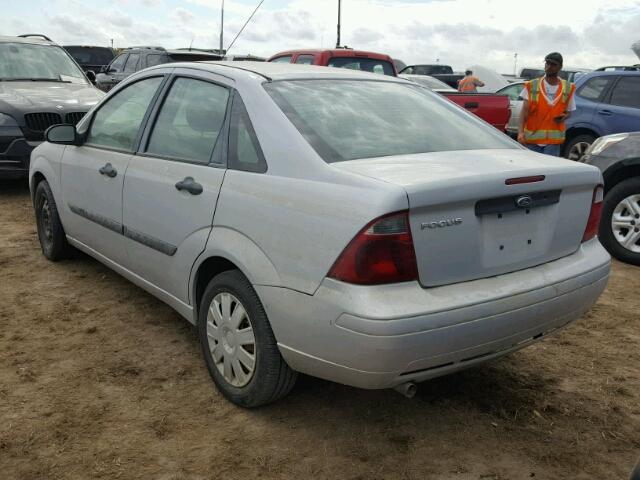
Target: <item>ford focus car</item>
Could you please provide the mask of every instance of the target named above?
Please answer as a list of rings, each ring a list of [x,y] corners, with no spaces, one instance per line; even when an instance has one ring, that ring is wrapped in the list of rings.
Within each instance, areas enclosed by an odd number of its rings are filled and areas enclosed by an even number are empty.
[[[298,372],[368,389],[395,388],[411,396],[416,383],[478,364],[523,347],[570,324],[592,306],[607,284],[611,259],[596,237],[602,200],[602,176],[595,167],[532,153],[436,94],[402,79],[348,70],[272,63],[225,62],[162,65],[137,73],[120,84],[77,125],[52,126],[45,142],[32,153],[30,181],[43,255],[53,261],[66,257],[73,248],[82,250],[162,300],[197,326],[206,364],[219,391],[238,406],[253,407],[275,401],[290,392]]]

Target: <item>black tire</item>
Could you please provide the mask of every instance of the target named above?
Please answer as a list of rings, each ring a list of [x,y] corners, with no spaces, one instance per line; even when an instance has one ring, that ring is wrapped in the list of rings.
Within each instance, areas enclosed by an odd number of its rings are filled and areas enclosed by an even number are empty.
[[[56,261],[70,257],[72,253],[72,248],[67,241],[65,233],[57,210],[57,206],[51,189],[47,181],[43,180],[37,185],[34,197],[34,204],[38,237],[44,256],[51,261]]]
[[[282,357],[263,306],[251,284],[242,273],[236,270],[230,270],[222,273],[214,277],[207,286],[199,306],[198,325],[198,333],[205,361],[210,374],[219,391],[232,403],[245,408],[254,408],[277,401],[289,393],[297,380],[297,373],[288,366]],[[255,365],[252,377],[246,385],[237,387],[227,381],[216,365],[207,336],[207,319],[210,307],[215,297],[221,293],[229,293],[236,297],[245,309],[249,317],[255,340]]]
[[[599,237],[601,242],[611,255],[621,261],[635,265],[640,265],[640,253],[635,253],[623,247],[617,240],[614,235],[611,224],[612,215],[616,207],[621,201],[630,196],[640,194],[640,177],[636,177],[621,182],[613,187],[606,195],[604,200],[601,221],[599,227]],[[640,218],[634,218],[635,228],[640,228]]]
[[[565,158],[570,159],[576,161],[581,161],[582,157],[586,151],[586,147],[591,145],[595,141],[596,137],[592,135],[587,134],[583,134],[572,138],[565,144],[563,154]],[[573,150],[577,150],[573,152]]]

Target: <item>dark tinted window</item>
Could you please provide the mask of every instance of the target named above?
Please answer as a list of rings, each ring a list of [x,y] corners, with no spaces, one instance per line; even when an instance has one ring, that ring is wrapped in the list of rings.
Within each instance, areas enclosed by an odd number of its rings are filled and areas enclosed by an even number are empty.
[[[151,54],[146,56],[146,63],[147,67],[149,67],[161,64],[166,63],[166,58],[164,55],[160,54]]]
[[[135,53],[137,54],[130,54],[129,57],[126,62],[124,70],[125,73],[131,73],[136,71],[136,69],[140,55],[140,54]]]
[[[299,55],[296,60],[295,64],[305,64],[309,65],[313,64],[314,59],[314,55]]]
[[[508,137],[496,129],[473,117],[437,94],[432,93],[420,86],[402,83],[374,81],[332,80],[312,80],[308,81],[279,81],[264,85],[283,112],[324,160],[330,163],[344,160],[443,151],[482,149],[504,149],[517,148]]]
[[[224,87],[203,81],[187,78],[178,78],[173,84],[162,106],[148,144],[147,153],[206,164],[210,162],[213,151],[223,125],[227,108],[229,93]]]
[[[110,69],[120,72],[123,71],[124,65],[127,58],[128,54],[122,54],[117,57],[114,60],[110,65]]]
[[[68,47],[64,47],[74,58],[79,64],[94,65],[107,65],[114,58],[114,54],[109,48],[101,47],[90,47],[70,46]]]
[[[394,72],[392,64],[389,61],[368,58],[352,57],[333,57],[328,61],[328,66],[332,67],[352,69],[393,76]]]
[[[586,81],[584,85],[580,89],[577,94],[581,97],[593,101],[598,101],[609,83],[614,77],[604,76],[600,76],[598,77],[594,77]]]
[[[133,151],[142,121],[158,87],[162,81],[162,77],[155,77],[142,80],[126,87],[108,100],[97,112],[94,117],[87,140],[87,144],[129,151]]]
[[[635,108],[640,108],[640,76],[636,77],[622,77],[615,86],[611,98],[610,104]]]
[[[233,108],[231,120],[231,128],[229,138],[229,167],[234,169],[253,172],[264,173],[267,169],[267,165],[263,155],[246,109],[239,95],[235,95],[233,102]]]

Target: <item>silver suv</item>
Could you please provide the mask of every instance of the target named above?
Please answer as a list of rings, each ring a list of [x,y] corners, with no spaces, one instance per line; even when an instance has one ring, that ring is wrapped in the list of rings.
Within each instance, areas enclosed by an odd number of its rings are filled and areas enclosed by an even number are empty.
[[[396,388],[411,396],[415,383],[474,365],[523,347],[570,324],[594,303],[607,284],[611,259],[596,238],[602,191],[600,171],[593,167],[529,152],[501,133],[436,94],[405,80],[348,70],[273,63],[230,62],[162,65],[137,73],[120,84],[76,126],[52,126],[46,143],[34,150],[29,174],[43,254],[54,262],[78,247],[167,303],[197,327],[206,364],[218,388],[231,401],[249,408],[280,399],[293,387],[296,371],[363,388]]]

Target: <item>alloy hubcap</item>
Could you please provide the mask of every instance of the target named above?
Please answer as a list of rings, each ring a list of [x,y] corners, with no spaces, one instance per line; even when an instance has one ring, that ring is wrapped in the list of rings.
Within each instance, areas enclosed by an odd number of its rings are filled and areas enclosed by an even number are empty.
[[[229,384],[235,387],[242,387],[248,384],[253,376],[256,362],[256,352],[255,339],[250,318],[242,304],[235,296],[226,291],[215,296],[210,306],[207,317],[207,336],[209,348],[216,367],[220,373]]]
[[[576,161],[580,161],[586,152],[590,145],[590,143],[586,142],[579,142],[574,145],[571,149],[569,153],[568,159]]]
[[[615,208],[612,215],[611,222],[612,230],[615,238],[622,247],[634,253],[640,253],[640,194],[625,197]]]

